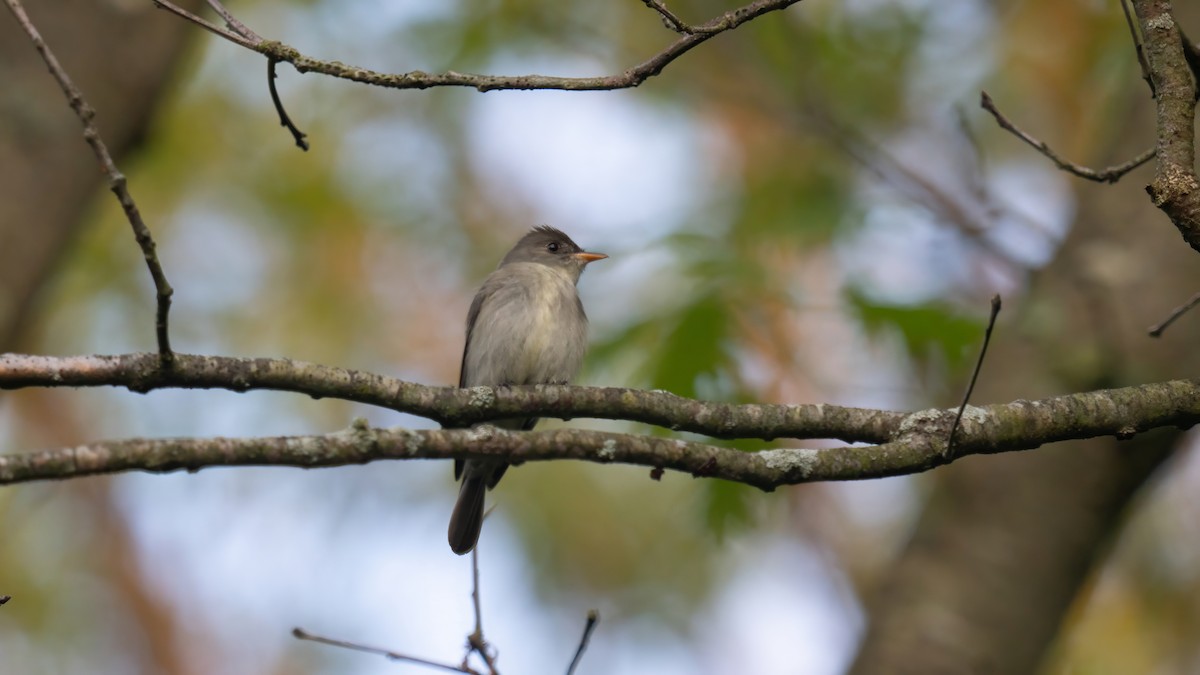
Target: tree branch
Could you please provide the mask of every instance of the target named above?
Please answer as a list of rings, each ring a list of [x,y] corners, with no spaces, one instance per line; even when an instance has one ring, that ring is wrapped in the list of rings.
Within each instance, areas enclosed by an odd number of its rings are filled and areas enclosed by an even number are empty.
[[[778,486],[820,481],[868,479],[921,472],[952,461],[943,453],[956,410],[931,409],[905,415],[889,442],[876,446],[815,449],[777,449],[749,452],[675,439],[575,429],[513,432],[490,426],[445,430],[372,429],[359,420],[349,429],[327,435],[248,438],[132,439],[92,443],[71,448],[0,456],[0,485],[131,471],[170,472],[220,466],[288,466],[308,468],[359,464],[382,459],[411,459],[488,458],[514,462],[569,459],[638,465],[739,482],[768,491]],[[1200,381],[1175,381],[979,407],[968,407],[956,437],[956,457],[1031,449],[1050,442],[1105,436],[1130,438],[1140,432],[1163,426],[1189,427],[1200,421]],[[530,396],[549,404],[575,389],[583,393],[607,391],[577,388],[547,388]]]
[[[1146,188],[1154,204],[1166,213],[1191,247],[1200,252],[1200,187],[1194,170],[1195,150],[1194,126],[1196,103],[1196,83],[1184,52],[1180,30],[1173,16],[1170,0],[1134,0],[1133,4],[1140,26],[1147,60],[1156,96],[1157,164],[1154,181]]]
[[[1081,178],[1098,182],[1114,183],[1121,179],[1124,175],[1146,163],[1155,156],[1155,149],[1151,148],[1132,159],[1119,165],[1097,170],[1067,161],[1060,156],[1043,141],[1034,137],[1013,124],[996,106],[994,101],[986,91],[981,91],[981,107],[994,117],[998,125],[1032,147],[1055,164],[1056,168]]]
[[[549,89],[579,91],[612,90],[636,87],[651,77],[657,75],[675,59],[718,34],[734,29],[764,14],[787,8],[801,0],[759,0],[724,13],[703,24],[691,26],[679,22],[679,27],[686,29],[686,33],[657,54],[619,74],[593,77],[559,77],[540,75],[498,76],[460,73],[452,71],[438,74],[415,71],[399,74],[383,73],[334,61],[322,61],[304,55],[294,48],[281,42],[262,39],[247,29],[248,35],[234,27],[228,29],[217,26],[162,0],[153,0],[156,6],[166,9],[233,43],[256,51],[271,60],[290,63],[301,73],[312,72],[371,85],[396,89],[423,89],[442,86],[472,87],[480,91]],[[662,14],[661,3],[647,3]]]
[[[664,391],[546,385],[507,388],[477,387],[468,390],[422,385],[370,373],[284,359],[201,356],[177,353],[170,369],[160,367],[155,354],[51,357],[8,353],[0,355],[0,390],[39,387],[119,386],[140,393],[166,388],[291,391],[319,398],[334,398],[368,404],[431,419],[445,426],[459,427],[486,420],[531,415],[565,418],[584,417],[630,420],[722,438],[835,438],[843,441],[877,443],[887,441],[904,417],[903,413],[828,405],[731,404],[690,400]]]
[[[155,324],[159,358],[168,365],[173,355],[169,341],[168,318],[173,292],[157,255],[155,241],[128,189],[126,177],[118,169],[94,122],[96,113],[61,65],[31,21],[18,0],[4,0],[20,26],[27,35],[66,97],[69,104],[83,125],[83,136],[95,155],[112,191],[125,213],[155,286],[157,303]]]

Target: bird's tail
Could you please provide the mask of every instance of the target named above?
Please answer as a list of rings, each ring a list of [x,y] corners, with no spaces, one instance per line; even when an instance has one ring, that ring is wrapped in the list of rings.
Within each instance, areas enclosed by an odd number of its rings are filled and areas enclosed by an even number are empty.
[[[459,555],[465,555],[475,547],[480,534],[483,518],[485,495],[487,487],[484,475],[480,472],[465,471],[456,504],[453,510],[448,529],[448,541],[453,552]]]

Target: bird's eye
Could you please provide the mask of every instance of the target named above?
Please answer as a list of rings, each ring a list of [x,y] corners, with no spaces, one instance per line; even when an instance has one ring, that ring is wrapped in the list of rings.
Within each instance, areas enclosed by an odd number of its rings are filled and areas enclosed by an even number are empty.
[[[560,245],[556,242],[551,242],[546,245],[547,250],[553,253],[558,252]]]

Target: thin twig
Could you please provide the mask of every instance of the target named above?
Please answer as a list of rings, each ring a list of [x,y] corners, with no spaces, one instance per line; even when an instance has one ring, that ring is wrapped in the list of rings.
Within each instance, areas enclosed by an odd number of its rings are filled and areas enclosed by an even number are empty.
[[[288,129],[292,134],[297,146],[305,152],[310,148],[306,140],[307,134],[299,130],[287,114],[277,91],[275,80],[277,76],[276,71],[277,60],[273,58],[268,58],[268,80],[269,90],[273,104],[280,117],[280,124]]]
[[[658,13],[667,27],[677,33],[684,34],[694,34],[696,30],[684,22],[668,8],[665,5],[661,0],[643,0],[644,4]]]
[[[593,609],[588,612],[587,619],[583,633],[574,656],[566,672],[566,675],[573,675],[588,645],[591,636],[599,620],[599,616],[598,611]]]
[[[1191,297],[1187,302],[1173,309],[1169,315],[1164,320],[1148,329],[1149,336],[1156,338],[1160,337],[1167,328],[1184,314],[1200,304],[1200,291]]]
[[[227,28],[236,33],[256,43],[261,43],[263,38],[240,21],[234,17],[230,11],[226,8],[217,0],[207,0],[207,4],[225,21]]]
[[[980,353],[968,385],[950,430],[946,446],[945,454],[948,458],[952,456],[954,443],[961,419],[977,381],[985,357],[996,320],[1001,308],[1001,296],[997,293],[991,300],[991,311]]]
[[[166,0],[152,0],[155,6],[165,10],[201,27],[218,36],[248,49],[255,50],[262,40],[252,40],[210,22]]]
[[[481,604],[479,590],[479,581],[478,552],[477,547],[472,550],[472,601],[475,619],[475,624],[473,634],[482,638]]]
[[[223,38],[278,61],[290,63],[301,73],[312,72],[386,88],[401,89],[421,89],[446,86],[472,87],[480,91],[550,89],[576,91],[614,90],[637,87],[648,79],[661,73],[666,66],[690,50],[719,34],[736,28],[767,13],[788,8],[801,0],[758,0],[727,11],[702,24],[689,26],[690,31],[650,58],[615,75],[591,77],[561,77],[538,75],[498,76],[459,73],[452,71],[433,74],[419,71],[397,74],[383,73],[335,61],[321,61],[304,55],[294,48],[281,42],[262,39],[256,40],[217,26],[176,7],[166,0],[152,0],[157,4]]]
[[[84,138],[95,154],[114,194],[124,211],[147,265],[156,289],[157,305],[155,323],[159,360],[164,365],[169,365],[173,358],[168,331],[168,318],[173,292],[157,256],[155,242],[128,189],[126,177],[118,170],[94,122],[95,112],[58,61],[27,15],[19,0],[4,0],[57,81],[82,124]]]
[[[459,666],[429,660],[400,653],[385,649],[348,641],[315,635],[297,627],[292,630],[293,636],[298,639],[320,643],[351,650],[383,656],[390,660],[407,662],[445,670],[450,672],[465,673],[472,675],[483,675],[483,674],[465,665]]]
[[[1149,87],[1152,97],[1156,97],[1156,89],[1150,74],[1150,67],[1144,51],[1143,43],[1137,29],[1135,20],[1129,7],[1128,0],[1120,0],[1120,2],[1135,51],[1138,62],[1142,73],[1142,77]]]
[[[473,586],[471,595],[475,618],[475,624],[474,631],[467,637],[467,652],[464,656],[463,664],[465,668],[472,652],[477,653],[488,667],[491,675],[499,675],[492,655],[489,651],[489,646],[483,635],[481,606],[479,589],[478,544],[472,551],[472,574]]]
[[[1152,159],[1157,154],[1153,147],[1127,162],[1098,171],[1093,169],[1069,162],[1063,159],[1044,142],[1030,135],[1016,126],[1001,113],[988,93],[984,90],[981,94],[981,107],[991,113],[1002,128],[1010,132],[1052,161],[1059,169],[1085,179],[1100,182],[1115,183],[1126,174]]]

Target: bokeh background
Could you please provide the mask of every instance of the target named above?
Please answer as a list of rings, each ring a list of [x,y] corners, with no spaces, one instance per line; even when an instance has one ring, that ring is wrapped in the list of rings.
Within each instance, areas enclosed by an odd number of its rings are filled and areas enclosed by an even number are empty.
[[[637,90],[616,92],[386,91],[279,68],[282,100],[313,146],[300,153],[270,107],[262,59],[139,2],[59,2],[28,8],[98,111],[176,288],[172,342],[181,352],[292,357],[443,385],[456,381],[466,310],[475,287],[525,228],[547,222],[612,259],[590,267],[580,286],[593,326],[585,384],[643,387],[726,401],[825,402],[902,409],[956,405],[977,350],[992,293],[1006,302],[977,403],[1194,375],[1194,316],[1153,342],[1143,331],[1200,286],[1194,257],[1142,192],[1152,166],[1105,187],[1070,178],[1001,130],[977,106],[983,87],[1013,119],[1080,163],[1119,163],[1153,144],[1151,108],[1119,6],[1112,2],[809,0],[707,42]],[[450,554],[443,535],[455,491],[448,463],[395,462],[328,470],[218,469],[191,475],[125,475],[0,489],[0,607],[0,656],[6,673],[400,673],[422,668],[294,640],[292,626],[455,664],[472,625],[469,560]],[[983,495],[995,505],[1034,489],[1024,479],[1043,470],[1012,458],[976,457],[924,476],[758,492],[737,485],[670,474],[654,483],[643,469],[566,462],[526,465],[506,476],[480,545],[484,626],[504,672],[563,672],[591,607],[603,617],[579,673],[845,673],[875,606],[929,515]],[[0,348],[57,355],[153,350],[153,290],[118,204],[103,190],[74,118],[9,16],[0,14]],[[619,72],[675,39],[642,2],[311,0],[233,4],[243,22],[310,55],[397,73],[410,70],[591,75]],[[1186,673],[1200,670],[1200,469],[1181,436],[1164,442],[1143,475],[1106,511],[1097,555],[1066,584],[1069,607],[1041,665],[1045,673]],[[426,421],[346,403],[273,393],[20,390],[0,397],[0,449],[19,452],[129,436],[306,434],[338,430],[360,415],[377,425],[428,426]],[[734,4],[692,0],[671,7],[697,24]],[[1001,549],[1036,576],[1042,550]],[[571,425],[659,434],[641,426],[576,419]],[[1012,519],[1009,534],[1053,527],[1034,517]]]

